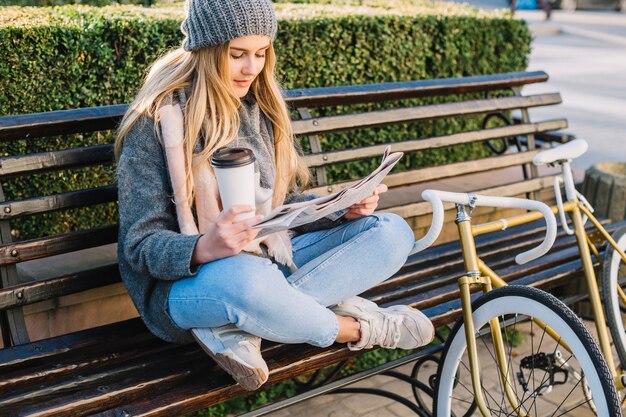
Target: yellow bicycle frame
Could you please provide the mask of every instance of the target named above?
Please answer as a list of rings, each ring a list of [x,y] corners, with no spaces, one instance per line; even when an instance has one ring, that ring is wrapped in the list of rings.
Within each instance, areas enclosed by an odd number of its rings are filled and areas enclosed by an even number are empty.
[[[472,383],[477,406],[483,417],[490,417],[491,415],[487,407],[481,387],[480,369],[476,344],[475,331],[472,315],[470,285],[480,285],[484,293],[492,290],[491,278],[487,276],[482,276],[479,267],[479,260],[476,253],[475,244],[471,226],[471,217],[466,213],[465,206],[457,205],[457,216],[455,220],[459,234],[465,267],[466,275],[458,280],[460,291],[465,332]],[[507,398],[513,409],[517,411],[518,417],[526,417],[518,402],[512,390],[509,377],[508,361],[505,356],[505,350],[498,317],[490,320],[490,327],[500,371],[500,376]]]
[[[580,255],[584,274],[601,350],[613,374],[617,388],[622,391],[626,386],[626,374],[618,372],[614,359],[601,302],[599,289],[597,284],[594,266],[591,256],[592,251],[598,261],[601,262],[600,254],[585,229],[582,219],[581,212],[586,215],[602,238],[612,246],[626,263],[626,254],[618,247],[616,242],[586,206],[577,199],[563,203],[563,210],[571,215]],[[535,211],[509,218],[483,224],[472,227],[472,235],[476,236],[499,230],[503,230],[509,227],[524,224],[539,219],[543,216]],[[490,277],[493,286],[499,287],[507,284],[497,274],[486,266],[482,261],[478,260],[478,266],[481,273],[486,276]],[[618,291],[622,299],[626,304],[626,296],[619,286]],[[555,205],[551,210],[556,214],[560,211]],[[550,333],[554,339],[554,334]]]

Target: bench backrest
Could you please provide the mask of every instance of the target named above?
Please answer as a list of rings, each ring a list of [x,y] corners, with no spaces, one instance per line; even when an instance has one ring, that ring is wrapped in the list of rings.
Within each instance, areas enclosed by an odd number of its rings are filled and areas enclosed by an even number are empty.
[[[535,153],[535,137],[547,132],[566,128],[565,119],[531,122],[527,110],[532,107],[558,104],[562,101],[558,93],[522,96],[521,89],[524,85],[546,81],[548,77],[544,72],[522,72],[483,76],[338,87],[288,90],[287,102],[297,115],[293,123],[295,134],[308,139],[306,161],[317,178],[310,191],[320,194],[332,193],[351,181],[340,177],[346,163],[380,157],[387,144],[383,138],[372,146],[362,146],[358,138],[367,129],[391,126],[433,125],[439,120],[462,120],[472,117],[483,118],[489,113],[519,111],[521,116],[516,124],[484,129],[480,126],[469,130],[436,135],[403,137],[401,142],[390,143],[393,150],[413,155],[439,148],[457,147],[488,140],[515,136],[523,138],[528,150],[407,170],[390,174],[384,181],[390,188],[400,190],[384,209],[408,218],[430,213],[429,205],[419,201],[418,194],[407,195],[403,190],[416,185],[465,175],[517,166],[524,166],[529,177],[505,186],[485,187],[475,183],[471,191],[509,196],[535,192],[547,187],[553,178],[539,176],[528,165]],[[25,239],[13,225],[16,220],[47,218],[58,213],[91,207],[107,207],[104,212],[115,206],[117,194],[113,179],[114,163],[112,143],[105,143],[59,150],[56,145],[42,146],[43,139],[63,135],[109,132],[104,141],[109,141],[128,105],[113,105],[102,107],[0,117],[0,142],[6,151],[0,159],[0,176],[3,187],[7,181],[54,172],[80,172],[87,167],[105,167],[105,183],[86,187],[74,184],[72,190],[23,198],[14,190],[10,193],[17,197],[5,198],[5,191],[0,186],[0,321],[4,346],[29,342],[29,336],[22,308],[27,305],[119,282],[119,274],[114,258],[91,268],[44,278],[21,276],[17,266],[32,261],[116,243],[117,227],[115,221],[88,228],[81,227],[80,217],[66,232],[43,231],[39,237]],[[330,151],[323,138],[338,132],[349,132],[348,143]],[[20,154],[9,154],[13,143],[21,146]],[[370,111],[369,105],[389,107]],[[417,106],[414,99],[423,100]]]

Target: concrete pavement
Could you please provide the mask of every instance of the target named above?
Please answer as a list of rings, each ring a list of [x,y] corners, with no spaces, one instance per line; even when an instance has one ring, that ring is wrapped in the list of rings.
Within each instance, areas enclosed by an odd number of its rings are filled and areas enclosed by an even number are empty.
[[[584,11],[571,13],[555,12],[551,21],[545,22],[541,11],[518,11],[517,15],[527,20],[535,36],[528,70],[545,70],[551,78],[546,84],[530,86],[525,90],[525,94],[554,91],[560,92],[564,102],[556,107],[531,110],[531,118],[566,117],[569,122],[569,132],[588,141],[590,145],[589,151],[572,164],[577,168],[585,169],[594,163],[604,161],[626,161],[626,13]]]
[[[594,163],[604,161],[626,161],[626,13],[609,10],[578,10],[574,12],[553,11],[551,20],[545,22],[545,13],[541,10],[517,10],[516,16],[527,21],[534,36],[532,52],[528,70],[545,70],[551,78],[547,83],[530,86],[524,90],[525,94],[560,91],[564,102],[556,107],[530,110],[533,120],[555,117],[566,117],[569,122],[568,131],[590,143],[590,150],[573,164],[575,168],[585,170]],[[478,7],[494,9],[510,7],[506,0],[473,0],[469,2]]]

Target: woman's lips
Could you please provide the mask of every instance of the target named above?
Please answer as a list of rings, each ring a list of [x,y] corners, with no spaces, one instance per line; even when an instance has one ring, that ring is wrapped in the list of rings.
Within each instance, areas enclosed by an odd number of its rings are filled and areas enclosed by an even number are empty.
[[[250,82],[251,84],[252,80],[234,80],[234,81],[238,86],[243,87],[250,85]]]

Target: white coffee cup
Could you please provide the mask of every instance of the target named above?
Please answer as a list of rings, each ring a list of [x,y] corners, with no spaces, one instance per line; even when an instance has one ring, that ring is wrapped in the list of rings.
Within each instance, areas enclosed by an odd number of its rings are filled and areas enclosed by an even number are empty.
[[[248,205],[255,208],[255,180],[254,165],[255,157],[253,151],[247,148],[231,148],[221,147],[213,155],[211,159],[211,165],[213,168],[217,179],[223,210],[226,211],[234,205]],[[248,213],[243,213],[236,216],[235,221],[247,219],[255,216],[255,210]]]

